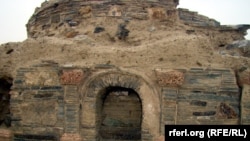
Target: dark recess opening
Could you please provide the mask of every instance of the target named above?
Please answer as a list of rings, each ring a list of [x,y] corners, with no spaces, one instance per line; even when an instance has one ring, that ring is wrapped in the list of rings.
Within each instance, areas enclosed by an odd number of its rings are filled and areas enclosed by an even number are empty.
[[[0,80],[0,127],[3,126],[9,127],[11,126],[10,111],[10,106],[9,108],[10,102],[10,95],[9,93],[11,89],[13,79],[10,77],[1,77]]]
[[[132,89],[125,88],[121,87],[108,87],[103,94],[100,99],[101,99],[99,104],[97,103],[100,107],[97,108],[101,110],[99,111],[99,115],[97,118],[99,121],[99,135],[101,139],[105,141],[106,140],[123,140],[136,141],[141,140],[141,133],[142,111],[142,106],[141,101],[137,93]]]

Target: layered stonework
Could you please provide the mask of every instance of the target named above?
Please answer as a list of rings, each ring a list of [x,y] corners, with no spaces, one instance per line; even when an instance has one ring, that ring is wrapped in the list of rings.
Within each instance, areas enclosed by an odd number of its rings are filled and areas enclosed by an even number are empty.
[[[241,94],[233,71],[229,69],[213,69],[193,68],[189,70],[185,69],[178,69],[169,71],[169,69],[159,68],[154,70],[155,76],[145,78],[145,75],[134,73],[113,67],[106,68],[94,67],[93,69],[68,67],[66,68],[55,65],[45,65],[43,64],[28,68],[21,68],[17,71],[17,75],[11,92],[12,96],[11,102],[12,124],[14,136],[15,139],[35,139],[46,138],[49,140],[54,140],[58,139],[65,140],[83,140],[88,141],[101,139],[101,133],[99,130],[102,124],[107,125],[111,128],[113,124],[121,125],[125,124],[118,120],[106,118],[101,125],[103,100],[111,91],[122,90],[121,96],[126,96],[132,91],[138,94],[142,107],[141,140],[148,141],[159,138],[162,134],[164,137],[164,126],[168,124],[244,124],[248,123],[247,112],[247,91],[244,91],[244,99],[240,99]],[[45,75],[37,75],[33,84],[31,78],[26,76],[36,73]],[[119,119],[123,119],[122,117],[126,112],[124,114],[109,116]],[[45,79],[50,81],[44,85],[39,85]],[[69,78],[70,81],[58,81],[63,78]],[[241,110],[240,105],[241,100],[245,108]],[[108,106],[104,113],[108,113],[107,109],[115,109]],[[158,83],[159,81],[166,80],[166,83]],[[89,75],[84,77],[83,72]],[[172,81],[177,78],[181,81]],[[130,104],[134,105],[133,98]],[[87,71],[96,72],[91,74]],[[113,93],[117,96],[121,94]],[[133,118],[130,119],[132,124]],[[71,78],[76,81],[73,82]],[[56,75],[53,77],[49,76]]]
[[[37,8],[27,24],[28,37],[35,38],[47,36],[65,37],[72,38],[80,34],[84,34],[81,27],[89,23],[91,18],[108,19],[106,18],[115,19],[120,19],[133,21],[154,20],[163,22],[166,24],[173,23],[171,24],[176,24],[180,22],[191,26],[200,27],[207,27],[215,29],[221,31],[226,31],[233,32],[241,34],[245,34],[246,31],[250,26],[248,25],[226,26],[222,25],[217,21],[208,17],[198,14],[198,12],[189,11],[188,9],[178,8],[180,9],[175,8],[179,5],[179,0],[166,0],[162,1],[158,0],[138,1],[124,0],[106,1],[108,0],[93,1],[89,0],[85,1],[77,0],[73,0],[69,1],[63,0],[59,1],[52,0],[44,2],[40,7]]]
[[[240,124],[240,92],[238,87],[236,83],[236,79],[234,76],[234,72],[228,69],[214,69],[208,70],[200,68],[193,68],[189,70],[182,70],[185,77],[183,84],[175,87],[170,87],[166,86],[162,87],[162,96],[161,101],[162,105],[162,109],[161,128],[163,134],[164,132],[164,125],[173,124],[199,124],[203,125],[210,124]],[[175,82],[172,83],[175,84]]]
[[[105,17],[122,18],[138,20],[144,20],[155,19],[175,21],[177,20],[177,12],[176,7],[179,3],[179,0],[170,0],[160,1],[156,0],[144,1],[119,0],[115,1],[109,1],[105,0],[97,1],[93,1],[89,0],[85,1],[78,0],[64,1],[55,1],[51,0],[43,3],[40,7],[36,9],[34,14],[30,19],[27,25],[28,36],[34,38],[45,36],[56,36],[65,32],[58,33],[54,31],[55,29],[59,30],[64,30],[64,26],[76,27],[85,22],[89,18],[98,18]]]
[[[58,67],[55,66],[53,67],[45,65],[35,67],[27,68],[20,68],[18,72],[14,81],[14,85],[12,88],[11,97],[12,97],[10,106],[13,131],[15,132],[14,139],[26,139],[24,138],[33,139],[40,139],[55,140],[58,136],[55,134],[61,135],[64,131],[64,97],[63,88],[61,84],[59,83],[60,81],[58,73]],[[22,129],[17,127],[22,126]]]
[[[242,88],[241,93],[242,91],[241,102],[241,110],[242,108],[241,115],[241,120],[242,124],[250,124],[250,119],[249,121],[250,113],[250,106],[249,102],[250,98],[250,73],[249,69],[243,68],[241,69],[237,72],[237,76],[239,84],[239,86]]]

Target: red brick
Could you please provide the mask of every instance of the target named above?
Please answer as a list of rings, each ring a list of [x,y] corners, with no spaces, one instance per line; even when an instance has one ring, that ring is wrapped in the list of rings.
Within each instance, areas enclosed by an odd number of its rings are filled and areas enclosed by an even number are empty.
[[[84,75],[82,70],[76,69],[74,70],[63,70],[63,72],[61,76],[61,84],[68,85],[74,85],[79,84],[82,80]]]

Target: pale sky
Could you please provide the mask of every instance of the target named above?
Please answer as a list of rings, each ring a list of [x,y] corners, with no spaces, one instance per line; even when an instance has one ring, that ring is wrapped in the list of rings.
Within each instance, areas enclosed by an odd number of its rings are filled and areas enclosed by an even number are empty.
[[[248,24],[250,24],[250,0],[180,0],[179,8],[186,8],[192,11],[196,11],[200,14],[207,16],[214,19],[218,21],[222,24],[225,25]],[[33,13],[36,7],[40,7],[40,4],[46,0],[2,0],[0,7],[0,17],[1,21],[0,32],[1,30],[0,39],[0,44],[10,42],[17,42],[25,40],[27,37],[26,24]],[[245,37],[250,40],[250,30],[248,30],[248,35]]]

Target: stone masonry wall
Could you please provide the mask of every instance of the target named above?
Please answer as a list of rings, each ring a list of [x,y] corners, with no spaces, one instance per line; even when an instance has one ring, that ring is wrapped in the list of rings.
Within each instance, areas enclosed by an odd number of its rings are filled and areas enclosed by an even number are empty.
[[[149,19],[150,15],[148,15],[147,9],[155,7],[164,9],[163,12],[164,18],[170,18],[177,19],[176,8],[179,2],[178,0],[166,0],[162,1],[154,0],[142,1],[120,0],[116,0],[112,1],[104,0],[93,1],[89,0],[85,1],[81,0],[72,0],[70,1],[63,0],[59,1],[54,1],[44,2],[41,7],[37,8],[34,13],[29,20],[27,24],[27,28],[28,36],[35,38],[39,36],[54,36],[54,34],[47,32],[51,30],[59,29],[65,25],[74,26],[72,27],[78,26],[81,22],[86,20],[87,18],[96,17],[94,18],[100,17],[104,17],[129,18],[134,19],[145,20]]]
[[[67,68],[60,68],[55,64],[42,64],[27,68],[20,68],[17,72],[12,89],[11,96],[11,102],[10,107],[12,115],[12,127],[14,134],[14,139],[18,140],[27,139],[37,139],[58,140],[62,136],[62,141],[70,135],[76,136],[79,132],[79,97],[77,89],[77,84],[84,78],[83,74],[83,70],[79,69],[68,70]]]
[[[64,131],[64,127],[66,123],[64,121],[65,116],[64,105],[65,105],[64,98],[64,88],[60,83],[58,74],[59,68],[56,66],[38,66],[36,67],[24,68],[20,68],[17,72],[16,76],[14,80],[11,95],[10,109],[12,117],[12,129],[15,134],[14,139],[18,140],[27,139],[40,139],[45,138],[49,140],[56,140]]]
[[[221,24],[217,21],[213,19],[211,19],[205,16],[198,14],[198,12],[189,11],[188,9],[179,8],[178,10],[179,16],[179,17],[183,22],[184,20],[184,23],[197,26],[208,27],[208,26],[215,27],[219,27],[220,25]]]
[[[250,97],[250,70],[245,68],[240,69],[237,73],[237,74],[239,85],[242,89],[241,104],[241,110],[242,108],[241,115],[241,123],[244,124],[250,124],[250,103],[249,105]]]
[[[201,15],[197,12],[187,10],[189,9],[178,8],[178,16],[181,22],[187,25],[193,26],[196,27],[201,27],[205,28],[216,29],[222,32],[226,32],[224,31],[231,32],[236,32],[242,35],[245,35],[247,30],[249,29],[250,25],[245,24],[239,25],[221,25],[220,22],[216,21],[216,20],[203,15]]]
[[[248,25],[244,25],[228,26],[222,25],[217,21],[208,17],[201,15],[196,12],[190,11],[186,9],[180,8],[176,8],[179,3],[179,0],[149,0],[143,1],[121,0],[114,0],[110,1],[106,0],[99,0],[95,1],[89,0],[69,0],[71,1],[64,0],[56,1],[58,0],[46,1],[40,7],[36,8],[35,12],[31,17],[26,25],[27,29],[28,37],[33,38],[37,38],[47,36],[62,37],[66,37],[71,38],[79,34],[86,34],[81,30],[93,20],[102,21],[101,23],[105,23],[109,24],[108,19],[124,20],[126,21],[130,20],[141,22],[139,21],[147,20],[148,22],[155,21],[160,21],[167,24],[169,23],[178,25],[177,23],[185,24],[191,26],[213,29],[235,33],[236,31],[240,36],[245,35],[247,30],[250,26]]]
[[[157,69],[156,72],[160,77],[159,82],[162,86],[162,114],[161,125],[162,133],[164,133],[164,125],[175,124],[197,124],[201,125],[212,124],[240,124],[240,101],[241,96],[240,93],[240,89],[237,84],[234,72],[228,69],[213,69],[207,70],[200,68],[192,68],[189,70],[178,70],[170,71],[163,69]],[[177,84],[176,87],[169,87],[170,83],[162,83],[162,80],[171,78],[174,79],[168,81],[174,82],[170,85]],[[172,77],[168,77],[164,78],[161,76],[170,76],[171,72],[173,74]],[[177,75],[176,71],[183,75]],[[180,76],[184,77],[180,79]]]
[[[43,64],[25,68],[20,68],[17,72],[13,83],[10,106],[12,125],[11,129],[14,135],[14,139],[40,139],[45,138],[48,140],[67,140],[72,136],[77,140],[82,140],[87,134],[82,132],[88,129],[88,120],[83,118],[90,118],[83,116],[89,113],[85,113],[81,118],[81,109],[85,107],[91,108],[93,104],[87,102],[82,106],[80,101],[79,86],[85,83],[85,79],[92,76],[88,69],[82,68],[67,68],[61,67],[55,64]],[[157,80],[154,87],[160,87],[161,118],[159,122],[161,127],[160,134],[164,135],[164,125],[169,124],[247,124],[250,119],[246,113],[249,109],[247,102],[249,90],[245,86],[244,93],[244,99],[241,100],[241,90],[238,86],[234,72],[229,69],[205,69],[201,68],[179,69],[174,70],[161,68],[162,69],[155,69],[155,76]],[[144,129],[145,123],[142,128],[143,140],[152,140],[152,134],[143,132],[149,129]],[[110,71],[105,68],[102,70],[98,69],[90,71],[92,72],[105,71]],[[144,99],[142,99],[142,108],[147,107]],[[243,109],[240,108],[242,100],[244,105]],[[97,79],[92,83],[98,85],[103,83],[94,83]],[[97,132],[91,129],[91,134]],[[124,85],[131,85],[124,82]],[[132,82],[130,83],[137,84],[138,82]],[[123,78],[128,78],[125,74]],[[137,81],[139,78],[133,78]],[[88,99],[83,100],[88,102]],[[91,122],[89,128],[93,123]],[[117,77],[120,81],[121,78]],[[95,90],[93,93],[97,93]],[[141,91],[139,97],[141,96]]]

